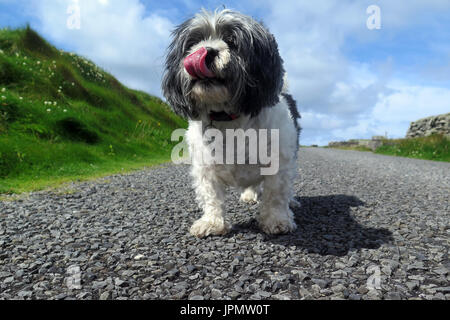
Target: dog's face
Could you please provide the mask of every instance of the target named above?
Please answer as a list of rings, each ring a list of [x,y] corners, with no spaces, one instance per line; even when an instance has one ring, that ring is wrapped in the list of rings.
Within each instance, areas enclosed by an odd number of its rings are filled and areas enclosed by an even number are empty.
[[[263,25],[244,15],[230,10],[224,10],[219,12],[212,13],[204,11],[179,26],[173,33],[173,40],[169,48],[163,82],[163,91],[166,98],[176,113],[191,119],[199,119],[210,112],[223,112],[256,116],[262,108],[272,106],[277,103],[282,89],[284,72],[282,60],[279,55],[278,46],[274,38]]]

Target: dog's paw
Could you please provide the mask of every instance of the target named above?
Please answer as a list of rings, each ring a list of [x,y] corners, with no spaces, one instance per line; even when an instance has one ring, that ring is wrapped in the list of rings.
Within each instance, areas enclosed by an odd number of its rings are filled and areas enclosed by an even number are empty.
[[[252,204],[258,202],[258,193],[256,192],[251,188],[247,188],[241,195],[240,197],[240,201]]]
[[[259,225],[262,231],[266,233],[271,235],[284,234],[292,232],[296,230],[297,226],[294,221],[292,212],[288,212],[290,213],[271,214],[259,220]]]
[[[224,235],[228,233],[232,226],[222,218],[210,217],[202,217],[202,218],[194,222],[189,232],[194,236],[199,237],[197,238],[202,238],[206,237],[210,235]]]

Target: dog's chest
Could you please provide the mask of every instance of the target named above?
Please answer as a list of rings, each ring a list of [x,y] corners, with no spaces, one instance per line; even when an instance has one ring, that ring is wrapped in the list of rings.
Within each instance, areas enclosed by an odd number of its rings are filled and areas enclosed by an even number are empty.
[[[257,184],[261,182],[262,178],[260,172],[261,167],[258,165],[239,165],[215,165],[215,174],[224,184],[235,187],[241,187],[246,188]]]

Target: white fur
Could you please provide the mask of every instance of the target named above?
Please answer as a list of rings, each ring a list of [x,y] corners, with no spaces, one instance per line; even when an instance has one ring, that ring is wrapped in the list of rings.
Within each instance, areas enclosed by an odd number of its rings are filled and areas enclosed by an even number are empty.
[[[219,52],[218,57],[214,61],[215,69],[218,75],[223,77],[222,72],[230,61],[230,52],[227,44],[223,40],[217,39],[208,39],[198,43],[190,49],[188,54],[194,53],[198,50],[203,47],[211,47],[215,49]],[[202,84],[196,84],[192,89],[191,93],[196,100],[204,104],[215,103],[224,103],[229,100],[229,93],[225,86],[217,86],[205,88]],[[186,78],[192,78],[184,68],[182,68]]]
[[[165,95],[176,111],[183,115],[200,121],[190,121],[186,137],[192,160],[192,173],[197,200],[204,213],[202,217],[193,224],[190,231],[194,236],[203,237],[210,235],[225,235],[232,227],[226,219],[225,194],[227,186],[235,187],[242,191],[241,202],[260,202],[260,214],[257,219],[262,230],[269,234],[287,233],[295,230],[296,226],[289,204],[297,204],[293,201],[292,186],[297,173],[298,128],[289,109],[287,98],[282,93],[276,105],[276,95],[281,91],[287,93],[287,78],[282,84],[281,75],[285,72],[281,66],[282,61],[271,35],[264,27],[248,17],[230,10],[215,11],[211,13],[204,10],[193,18],[188,26],[180,26],[176,32],[177,42],[173,42],[166,63],[166,71],[163,83]],[[201,161],[203,154],[209,151],[209,141],[204,137],[205,125],[217,129],[226,137],[226,129],[260,130],[265,129],[269,132],[273,129],[279,129],[279,140],[277,144],[270,140],[274,137],[269,134],[267,141],[267,151],[273,146],[279,145],[278,173],[271,176],[261,175],[261,168],[269,166],[260,163],[254,164],[208,164]],[[187,55],[194,53],[202,47],[215,49],[219,53],[209,65],[217,78],[206,82],[193,77],[184,69],[183,62]],[[211,121],[212,112],[222,112],[240,117],[232,121]],[[234,33],[224,32],[223,25],[236,29]],[[251,41],[243,46],[235,46],[230,43]],[[268,65],[260,65],[259,59],[267,59]],[[255,44],[268,50],[253,50]],[[191,44],[189,35],[193,35],[195,44]],[[248,59],[254,53],[258,59]],[[260,85],[259,90],[248,89]],[[255,104],[251,106],[251,99],[255,99]],[[227,150],[226,139],[223,148]],[[252,98],[240,100],[244,96]],[[258,70],[267,72],[255,72],[255,68]],[[248,112],[253,106],[254,112]],[[247,148],[245,155],[249,157]]]
[[[262,189],[261,185],[260,185],[255,188],[256,187],[251,186],[245,189],[243,193],[242,193],[240,197],[240,201],[247,203],[256,203],[260,202],[258,201],[261,195]]]
[[[204,213],[203,217],[195,222],[190,230],[193,235],[201,238],[210,235],[224,235],[230,230],[230,226],[225,217],[225,186],[230,186],[246,190],[242,196],[242,201],[256,201],[258,192],[254,190],[262,189],[260,215],[257,219],[263,231],[269,234],[287,233],[296,229],[293,214],[289,207],[289,203],[292,198],[292,185],[297,173],[297,161],[295,154],[298,147],[296,137],[297,133],[287,105],[280,96],[280,103],[270,108],[264,108],[259,115],[253,118],[245,117],[229,122],[213,122],[214,126],[225,134],[225,129],[232,129],[241,128],[245,130],[250,128],[257,129],[279,129],[280,147],[279,172],[272,176],[260,176],[261,165],[208,165],[195,160],[199,157],[192,156],[192,174],[198,202]],[[186,137],[191,152],[203,152],[203,148],[207,147],[203,137],[203,129],[200,121],[190,121]]]

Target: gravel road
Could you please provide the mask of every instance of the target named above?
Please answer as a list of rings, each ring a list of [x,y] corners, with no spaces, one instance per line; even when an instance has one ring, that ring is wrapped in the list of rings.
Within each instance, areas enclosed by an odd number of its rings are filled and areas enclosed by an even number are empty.
[[[450,164],[384,156],[360,152],[309,148],[300,150],[300,174],[295,186],[302,208],[294,211],[299,228],[294,234],[275,237],[262,234],[254,221],[258,206],[239,203],[237,193],[230,192],[227,203],[229,220],[234,224],[232,232],[224,237],[211,237],[201,240],[192,237],[188,232],[191,223],[202,215],[195,203],[187,166],[167,166],[150,169],[123,176],[118,175],[92,182],[72,185],[62,191],[33,193],[20,200],[0,202],[0,299],[357,299],[450,299],[449,225],[450,217]]]

